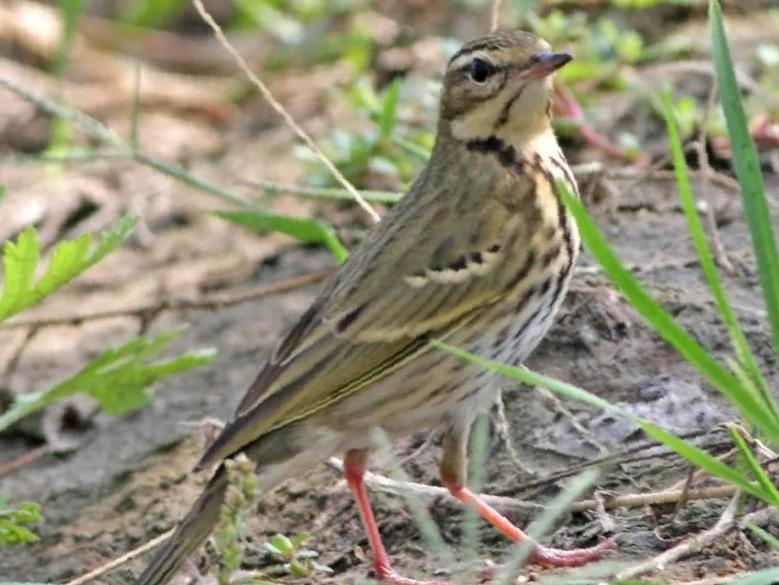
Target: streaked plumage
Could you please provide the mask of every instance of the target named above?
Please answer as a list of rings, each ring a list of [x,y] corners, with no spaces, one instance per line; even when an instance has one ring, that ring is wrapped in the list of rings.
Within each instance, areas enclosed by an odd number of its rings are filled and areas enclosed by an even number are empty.
[[[441,477],[457,498],[468,499],[463,485],[467,432],[476,413],[490,405],[499,389],[497,378],[427,344],[430,339],[440,339],[488,357],[512,363],[522,363],[545,334],[564,296],[579,247],[577,228],[555,194],[553,179],[564,180],[575,193],[576,185],[551,130],[550,111],[551,72],[571,59],[567,55],[550,53],[547,44],[527,32],[497,33],[465,45],[451,60],[445,76],[436,144],[431,159],[403,199],[373,228],[270,357],[236,410],[235,416],[201,460],[201,469],[244,451],[256,463],[265,489],[331,455],[348,451],[347,464],[354,472],[350,485],[358,494],[371,428],[382,427],[391,437],[441,425],[447,428]],[[222,466],[174,536],[138,581],[138,585],[162,585],[208,533],[216,519],[225,484]],[[600,556],[605,548],[589,555],[577,551],[558,564],[577,564]],[[377,574],[391,583],[411,583],[397,577],[375,559]],[[548,555],[540,547],[536,560],[554,562],[566,554]]]

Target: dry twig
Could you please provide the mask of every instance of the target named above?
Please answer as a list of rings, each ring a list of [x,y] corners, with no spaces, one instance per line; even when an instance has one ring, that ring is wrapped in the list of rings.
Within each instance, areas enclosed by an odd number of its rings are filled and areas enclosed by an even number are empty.
[[[281,117],[287,125],[307,146],[323,164],[339,183],[352,195],[354,199],[368,215],[374,224],[381,220],[379,215],[335,166],[330,160],[316,145],[313,140],[291,116],[280,102],[278,102],[262,80],[254,73],[245,60],[229,42],[220,26],[213,18],[203,5],[202,0],[192,0],[202,19],[211,27],[217,39],[222,45],[233,57],[237,64],[247,77],[258,89],[265,100]]]
[[[42,445],[23,453],[10,461],[0,466],[0,479],[9,475],[33,463],[50,452],[50,445]]]
[[[615,575],[615,580],[621,580],[633,578],[651,571],[660,570],[672,563],[686,556],[693,554],[709,545],[732,529],[744,527],[747,523],[759,524],[777,520],[777,511],[773,508],[764,508],[746,515],[738,522],[735,517],[740,494],[736,493],[716,524],[711,528],[683,541],[670,549],[646,561],[637,564]]]
[[[106,563],[87,573],[67,582],[65,585],[82,585],[96,579],[126,563],[140,555],[152,549],[168,540],[174,532],[174,528],[166,532],[121,556]]]
[[[712,83],[706,103],[695,146],[698,157],[698,164],[701,171],[701,176],[700,180],[702,199],[705,204],[704,216],[715,262],[721,268],[730,276],[735,275],[735,270],[727,255],[723,245],[717,225],[713,203],[713,199],[710,192],[710,183],[709,178],[712,172],[706,148],[706,121],[715,104],[716,96],[716,85]]]
[[[492,0],[491,11],[490,32],[494,32],[498,29],[499,23],[502,0]]]
[[[122,317],[136,317],[148,322],[162,312],[188,309],[201,310],[212,310],[224,308],[274,294],[285,292],[322,281],[332,273],[328,271],[321,271],[257,287],[249,290],[231,294],[214,294],[195,299],[171,298],[134,306],[62,317],[46,317],[21,320],[13,320],[7,323],[3,323],[0,327],[13,328],[28,327],[36,329],[44,327],[78,325],[84,322]]]
[[[576,502],[570,508],[571,512],[597,511],[598,506],[602,504],[604,510],[611,510],[621,508],[633,508],[654,505],[674,503],[683,497],[687,501],[719,498],[731,496],[738,491],[731,484],[721,484],[705,488],[688,490],[680,489],[664,490],[642,494],[624,494],[605,499],[599,504],[596,499],[587,499]],[[439,498],[450,498],[447,488],[406,481],[398,481],[376,473],[366,472],[365,482],[372,487],[386,493],[394,495],[403,495],[412,494],[426,504],[431,504]],[[479,497],[485,502],[504,512],[523,512],[544,510],[544,505],[511,497],[486,494],[480,494]],[[342,461],[332,456],[327,463],[331,467],[342,472]]]

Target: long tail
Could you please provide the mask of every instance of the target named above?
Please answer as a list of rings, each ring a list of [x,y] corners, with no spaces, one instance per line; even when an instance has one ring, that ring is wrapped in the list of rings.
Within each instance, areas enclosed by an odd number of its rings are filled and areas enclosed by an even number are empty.
[[[224,466],[220,466],[211,479],[203,492],[184,519],[180,523],[175,532],[163,547],[157,553],[150,564],[136,582],[136,585],[163,585],[173,578],[176,573],[192,552],[206,539],[219,518],[221,507],[228,484],[226,472]]]

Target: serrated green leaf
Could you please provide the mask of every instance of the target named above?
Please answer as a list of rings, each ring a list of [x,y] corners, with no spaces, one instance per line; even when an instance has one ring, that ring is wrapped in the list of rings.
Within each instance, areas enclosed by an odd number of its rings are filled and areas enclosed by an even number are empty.
[[[95,400],[103,411],[111,415],[121,415],[143,407],[151,397],[150,388],[153,383],[172,374],[208,364],[213,360],[214,352],[210,350],[193,350],[168,359],[149,361],[182,333],[182,327],[150,337],[137,337],[118,347],[108,349],[84,366],[80,371],[45,391],[25,394],[15,401],[7,411],[0,416],[0,432],[30,414],[50,404],[75,394],[86,394]]]
[[[2,296],[0,296],[0,320],[35,302],[25,297],[31,289],[32,279],[39,260],[39,246],[34,228],[29,227],[20,234],[15,242],[6,242],[3,247],[4,282]]]
[[[261,211],[216,211],[217,216],[262,234],[271,231],[283,233],[306,243],[326,246],[340,263],[348,257],[348,252],[338,239],[332,227],[318,220],[298,218],[278,215]]]
[[[115,249],[125,240],[136,223],[136,219],[130,215],[120,218],[106,231],[102,233],[97,244],[92,247],[92,240],[89,234],[84,234],[72,240],[58,243],[53,252],[46,271],[36,284],[32,282],[40,259],[40,248],[34,228],[30,227],[24,230],[15,241],[7,241],[3,246],[4,283],[0,303],[0,321],[9,317],[35,304],[98,262]]]
[[[40,507],[37,503],[31,502],[23,502],[16,508],[10,508],[4,497],[0,506],[0,545],[7,546],[16,546],[34,543],[38,541],[38,537],[26,525],[34,524],[40,522],[43,518],[40,512]]]

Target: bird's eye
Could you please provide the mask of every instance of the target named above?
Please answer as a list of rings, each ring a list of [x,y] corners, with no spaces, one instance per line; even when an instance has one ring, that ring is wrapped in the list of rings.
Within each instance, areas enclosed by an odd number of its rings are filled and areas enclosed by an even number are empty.
[[[484,59],[476,58],[470,63],[469,74],[470,78],[475,82],[480,84],[485,82],[490,75],[495,71],[492,65]]]

